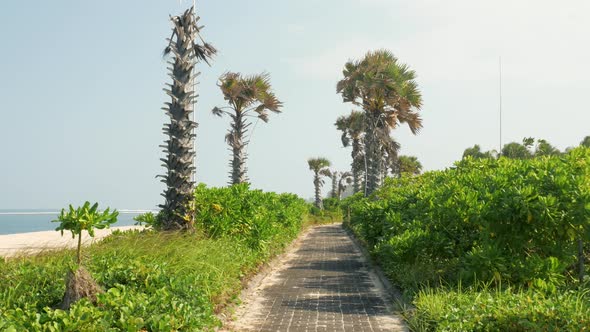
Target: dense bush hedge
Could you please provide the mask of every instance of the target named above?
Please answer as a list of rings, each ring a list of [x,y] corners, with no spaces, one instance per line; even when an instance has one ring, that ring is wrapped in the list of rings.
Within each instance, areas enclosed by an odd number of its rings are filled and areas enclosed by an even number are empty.
[[[345,202],[345,209],[351,208],[350,226],[367,244],[396,282],[406,287],[428,282],[467,280],[502,280],[513,284],[547,286],[563,284],[575,262],[578,238],[589,239],[590,219],[590,149],[577,149],[562,157],[548,157],[525,161],[509,159],[467,159],[457,163],[455,167],[444,171],[430,172],[418,177],[391,179],[371,197],[364,199],[355,197]]]
[[[496,159],[466,159],[459,162],[452,169],[427,173],[422,176],[388,180],[384,186],[368,198],[356,196],[343,201],[343,209],[350,214],[349,226],[366,245],[392,281],[411,293],[426,285],[476,285],[480,283],[512,285],[529,288],[548,294],[575,282],[577,275],[576,261],[578,238],[588,244],[590,237],[590,149],[578,148],[563,156],[538,158],[530,160]]]
[[[216,238],[223,237],[233,237],[245,240],[252,248],[263,250],[277,239],[282,243],[287,239],[292,239],[300,232],[302,224],[302,216],[306,214],[310,207],[304,200],[293,194],[277,194],[273,192],[264,192],[260,190],[250,190],[248,184],[241,184],[223,188],[207,188],[203,183],[195,189],[195,213],[196,227],[204,231],[208,236]]]
[[[95,306],[84,300],[73,305],[70,311],[55,309],[61,300],[65,287],[64,278],[73,261],[74,252],[64,251],[11,259],[6,262],[0,261],[0,331],[169,331],[176,330],[193,331],[208,330],[220,324],[214,313],[239,294],[244,277],[254,272],[262,262],[278,252],[297,236],[309,207],[303,200],[293,195],[266,193],[241,185],[222,189],[199,186],[196,191],[195,209],[198,232],[192,233],[135,232],[113,236],[87,250],[86,267],[104,290]],[[145,216],[141,220],[154,223],[156,218]]]

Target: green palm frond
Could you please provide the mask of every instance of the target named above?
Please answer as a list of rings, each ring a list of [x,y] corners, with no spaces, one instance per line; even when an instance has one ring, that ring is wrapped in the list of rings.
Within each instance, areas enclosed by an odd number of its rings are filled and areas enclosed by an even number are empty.
[[[331,164],[329,160],[325,158],[321,157],[316,157],[318,158],[312,158],[308,159],[308,163],[309,169],[315,172],[320,172],[321,168],[329,167]]]

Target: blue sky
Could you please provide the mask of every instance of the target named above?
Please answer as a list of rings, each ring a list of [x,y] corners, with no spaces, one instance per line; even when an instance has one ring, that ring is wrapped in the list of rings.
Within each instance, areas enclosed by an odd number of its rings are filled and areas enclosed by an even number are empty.
[[[372,49],[387,48],[416,71],[424,100],[424,128],[419,136],[412,136],[406,128],[399,128],[394,135],[402,145],[402,154],[416,155],[428,170],[450,167],[466,147],[479,143],[485,150],[498,148],[498,57],[502,55],[503,77],[504,142],[519,141],[526,136],[544,138],[562,149],[579,143],[590,132],[586,98],[590,72],[590,50],[587,39],[590,23],[584,16],[590,11],[590,3],[579,0],[563,1],[559,6],[549,1],[477,1],[311,0],[289,1],[263,0],[197,1],[205,38],[220,50],[211,67],[201,66],[197,115],[197,180],[215,186],[226,185],[229,154],[223,139],[229,123],[210,114],[212,107],[224,105],[216,80],[224,72],[230,70],[250,74],[268,71],[277,96],[285,103],[284,112],[257,126],[249,148],[249,176],[255,188],[294,193],[306,198],[313,195],[312,179],[305,160],[313,156],[326,156],[341,170],[348,169],[350,151],[341,147],[334,119],[351,111],[351,105],[344,104],[334,90],[345,62]],[[189,1],[25,1],[7,0],[0,3],[0,37],[4,46],[0,60],[0,208],[56,208],[89,200],[118,208],[154,208],[161,200],[162,185],[153,177],[163,172],[158,159],[163,156],[158,146],[164,139],[161,128],[166,119],[160,108],[167,99],[162,89],[167,80],[166,63],[161,55],[170,31],[169,14],[176,14],[190,5]]]

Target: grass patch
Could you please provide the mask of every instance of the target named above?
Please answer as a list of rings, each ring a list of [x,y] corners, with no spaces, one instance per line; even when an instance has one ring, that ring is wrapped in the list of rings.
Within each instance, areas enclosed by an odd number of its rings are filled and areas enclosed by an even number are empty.
[[[406,310],[403,315],[412,331],[588,331],[590,327],[590,297],[589,290],[571,290],[550,294],[531,289],[525,290],[477,288],[460,289],[434,288],[427,287],[417,293],[414,300],[415,309]]]
[[[307,217],[307,223],[314,225],[321,224],[329,224],[333,223],[342,222],[343,218],[341,211],[321,211],[318,213],[310,213]]]
[[[252,249],[246,241],[227,238],[211,239],[202,236],[178,233],[130,232],[111,236],[104,241],[87,249],[86,266],[88,270],[106,292],[98,295],[96,307],[85,300],[75,303],[69,312],[55,308],[61,300],[64,290],[64,279],[69,267],[74,263],[74,251],[47,252],[36,256],[11,259],[0,265],[0,330],[13,331],[77,331],[81,330],[92,331],[126,330],[133,331],[144,329],[151,331],[178,330],[207,330],[220,324],[215,315],[222,307],[234,300],[241,290],[243,278],[255,271],[261,262],[279,252],[290,241],[278,242],[265,252]]]

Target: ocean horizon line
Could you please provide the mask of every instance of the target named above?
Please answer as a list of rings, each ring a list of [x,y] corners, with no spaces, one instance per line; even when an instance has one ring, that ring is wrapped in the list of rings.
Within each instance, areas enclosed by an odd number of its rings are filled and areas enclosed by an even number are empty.
[[[6,212],[0,211],[0,215],[49,215],[60,214],[62,210],[48,211],[27,211],[23,210],[19,211],[15,209],[15,211]],[[127,214],[146,213],[150,212],[155,213],[159,212],[158,210],[144,209],[146,210],[140,209],[116,209],[121,214]]]

